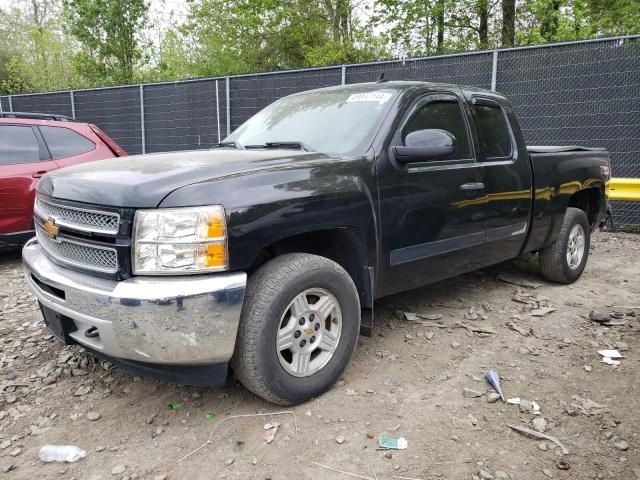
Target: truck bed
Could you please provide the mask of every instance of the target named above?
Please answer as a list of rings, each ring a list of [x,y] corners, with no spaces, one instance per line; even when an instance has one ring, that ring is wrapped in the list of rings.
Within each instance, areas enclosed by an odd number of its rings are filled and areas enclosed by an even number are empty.
[[[608,176],[609,168],[609,154],[604,148],[592,148],[570,145],[572,146],[527,146],[533,170],[533,215],[532,228],[526,250],[532,251],[547,246],[556,238],[561,226],[568,199],[578,191],[586,189],[598,189],[604,194],[605,182]],[[603,210],[605,205],[598,205],[594,207],[599,211]]]

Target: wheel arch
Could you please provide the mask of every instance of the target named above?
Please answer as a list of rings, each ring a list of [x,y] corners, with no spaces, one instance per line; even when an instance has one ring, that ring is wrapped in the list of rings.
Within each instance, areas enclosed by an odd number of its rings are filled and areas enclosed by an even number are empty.
[[[603,195],[600,189],[595,187],[589,187],[575,192],[569,199],[567,207],[574,207],[584,211],[592,229],[595,225],[601,205]]]
[[[367,245],[364,237],[360,231],[351,227],[337,227],[310,231],[282,238],[265,245],[256,256],[248,270],[249,275],[255,271],[262,265],[273,258],[290,253],[304,253],[318,255],[329,259],[340,265],[349,275],[355,284],[359,297],[363,315],[362,322],[363,328],[361,333],[369,336],[373,313],[374,285],[374,269],[367,259]]]

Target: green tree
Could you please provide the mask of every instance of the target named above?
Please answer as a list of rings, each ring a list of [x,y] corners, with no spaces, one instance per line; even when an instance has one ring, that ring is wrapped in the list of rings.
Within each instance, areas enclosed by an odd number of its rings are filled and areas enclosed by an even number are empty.
[[[49,0],[32,0],[28,2],[20,2],[9,12],[0,12],[0,78],[4,85],[3,90],[14,93],[29,91],[47,91],[68,88],[76,85],[77,80],[70,65],[74,50],[74,41],[63,33],[59,16],[59,4]]]
[[[156,66],[145,76],[145,80],[162,81],[167,81],[179,79],[185,79],[193,76],[194,72],[192,68],[191,49],[188,48],[186,40],[180,32],[173,28],[169,28],[164,34],[159,43]]]
[[[567,41],[609,36],[633,34],[640,32],[640,1],[636,0],[524,0],[518,11],[518,17],[516,37],[518,44],[535,44],[556,41]]]
[[[392,50],[401,56],[416,56],[488,48],[493,45],[495,35],[492,31],[492,18],[496,2],[489,0],[378,0],[373,21],[379,27],[386,29]]]
[[[76,55],[74,66],[82,76],[92,83],[130,83],[134,81],[136,69],[145,59],[143,52],[145,47],[140,40],[141,31],[147,26],[149,5],[145,0],[64,0],[65,16],[68,21],[69,31],[84,48]]]
[[[191,0],[189,17],[181,32],[195,44],[193,59],[194,73],[198,75],[219,75],[243,72],[283,69],[324,64],[369,60],[380,55],[379,46],[360,24],[354,16],[351,0],[324,0],[320,2],[310,0]]]

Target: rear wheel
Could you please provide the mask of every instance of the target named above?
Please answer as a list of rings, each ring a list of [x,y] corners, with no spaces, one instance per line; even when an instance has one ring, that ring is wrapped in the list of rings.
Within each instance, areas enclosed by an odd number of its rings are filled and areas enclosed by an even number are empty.
[[[566,284],[575,282],[582,274],[586,265],[589,253],[590,241],[590,226],[585,213],[580,209],[569,207],[566,212],[562,227],[556,241],[551,245],[540,251],[539,256],[541,271],[545,278],[552,281]]]
[[[288,405],[300,403],[325,391],[339,378],[348,363],[357,341],[360,319],[360,306],[356,288],[347,272],[335,262],[323,257],[306,254],[287,254],[269,261],[249,278],[232,366],[235,374],[246,387],[258,396],[277,404]]]

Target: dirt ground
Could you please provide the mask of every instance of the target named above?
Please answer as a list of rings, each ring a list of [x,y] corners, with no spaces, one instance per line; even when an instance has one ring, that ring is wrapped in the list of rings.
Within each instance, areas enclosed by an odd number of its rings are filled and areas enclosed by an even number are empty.
[[[47,334],[34,300],[25,287],[17,253],[0,255],[0,477],[10,479],[60,478],[69,479],[372,479],[614,479],[631,480],[640,478],[640,307],[640,294],[640,236],[599,232],[594,236],[589,264],[581,280],[570,287],[545,283],[537,273],[533,258],[515,261],[378,301],[374,337],[361,339],[343,379],[327,393],[281,415],[224,419],[233,415],[279,412],[284,410],[258,399],[237,384],[216,390],[172,385],[137,377],[95,359],[77,347],[64,347]],[[38,448],[47,443],[76,445],[87,451],[86,457],[73,464],[43,464],[38,458]],[[483,377],[490,368],[499,371],[505,396],[535,401],[541,408],[537,416],[512,404],[486,401],[491,390]],[[568,450],[567,456],[552,442],[529,437],[510,429],[507,424],[533,428],[533,419],[546,420],[546,434],[556,437]],[[406,450],[381,451],[376,443],[380,434],[407,439]],[[602,363],[598,349],[616,348],[625,356],[618,367]],[[265,444],[263,425],[270,420],[282,423],[273,443]],[[612,315],[613,326],[602,326],[588,318],[592,310]],[[538,288],[522,287],[501,280],[505,275],[542,284]],[[397,315],[398,310],[434,317],[410,321]],[[465,387],[483,393],[479,398],[465,398]],[[458,324],[496,333],[472,334]],[[189,457],[183,458],[210,438],[210,442]],[[182,404],[181,408],[169,409],[170,402]],[[329,470],[312,461],[353,475]]]

